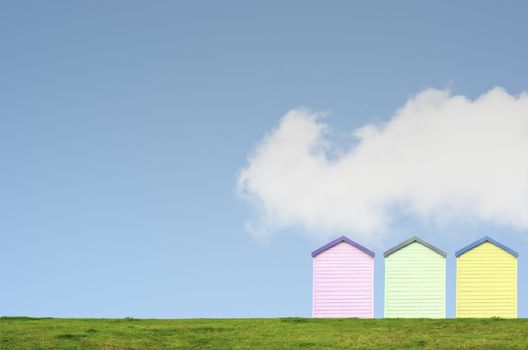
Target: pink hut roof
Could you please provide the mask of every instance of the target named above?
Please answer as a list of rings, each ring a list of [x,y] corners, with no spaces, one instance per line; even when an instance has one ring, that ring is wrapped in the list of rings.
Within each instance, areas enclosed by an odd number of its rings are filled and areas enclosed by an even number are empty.
[[[323,252],[340,243],[345,242],[361,250],[367,254],[373,257],[376,256],[374,252],[361,245],[345,236],[342,236],[334,240],[315,250],[311,253],[312,257],[314,257]]]

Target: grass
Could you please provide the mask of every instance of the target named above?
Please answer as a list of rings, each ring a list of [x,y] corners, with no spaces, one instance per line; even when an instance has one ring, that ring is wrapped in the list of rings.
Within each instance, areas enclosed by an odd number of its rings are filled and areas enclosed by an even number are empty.
[[[295,318],[263,319],[182,319],[170,320],[148,319],[60,319],[46,318],[0,317],[0,349],[97,349],[106,350],[129,349],[376,349],[384,348],[389,349],[528,349],[528,319],[448,319],[440,320],[418,319],[376,319],[372,320],[350,319],[317,319]]]

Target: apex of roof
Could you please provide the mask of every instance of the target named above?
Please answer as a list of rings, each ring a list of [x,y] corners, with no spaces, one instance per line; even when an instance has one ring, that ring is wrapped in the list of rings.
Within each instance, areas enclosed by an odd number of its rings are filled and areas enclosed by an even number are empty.
[[[488,236],[486,236],[474,242],[459,250],[455,253],[455,256],[458,257],[463,254],[472,249],[486,242],[492,243],[492,244],[516,257],[518,257],[518,253],[514,250],[508,247]]]
[[[311,253],[312,257],[314,257],[321,253],[342,242],[345,242],[361,250],[372,257],[376,254],[372,251],[352,240],[345,236],[342,236],[330,242],[315,250]]]
[[[419,243],[444,257],[448,256],[447,255],[444,251],[438,248],[427,242],[416,236],[414,236],[402,242],[388,250],[384,253],[384,257],[387,257],[397,251],[415,242]]]

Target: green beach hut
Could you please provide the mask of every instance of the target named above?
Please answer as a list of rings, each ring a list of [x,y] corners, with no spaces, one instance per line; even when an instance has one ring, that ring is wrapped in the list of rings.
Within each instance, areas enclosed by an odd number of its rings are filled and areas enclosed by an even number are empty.
[[[415,236],[395,246],[384,253],[385,261],[385,297],[384,312],[386,318],[445,318],[446,282],[446,253],[432,245]]]

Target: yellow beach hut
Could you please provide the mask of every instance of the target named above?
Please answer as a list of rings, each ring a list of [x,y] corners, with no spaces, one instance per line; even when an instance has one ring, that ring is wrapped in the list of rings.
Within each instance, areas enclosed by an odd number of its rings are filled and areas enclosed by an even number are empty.
[[[456,318],[483,318],[494,317],[517,318],[517,295],[518,253],[512,249],[486,236],[456,252]]]

